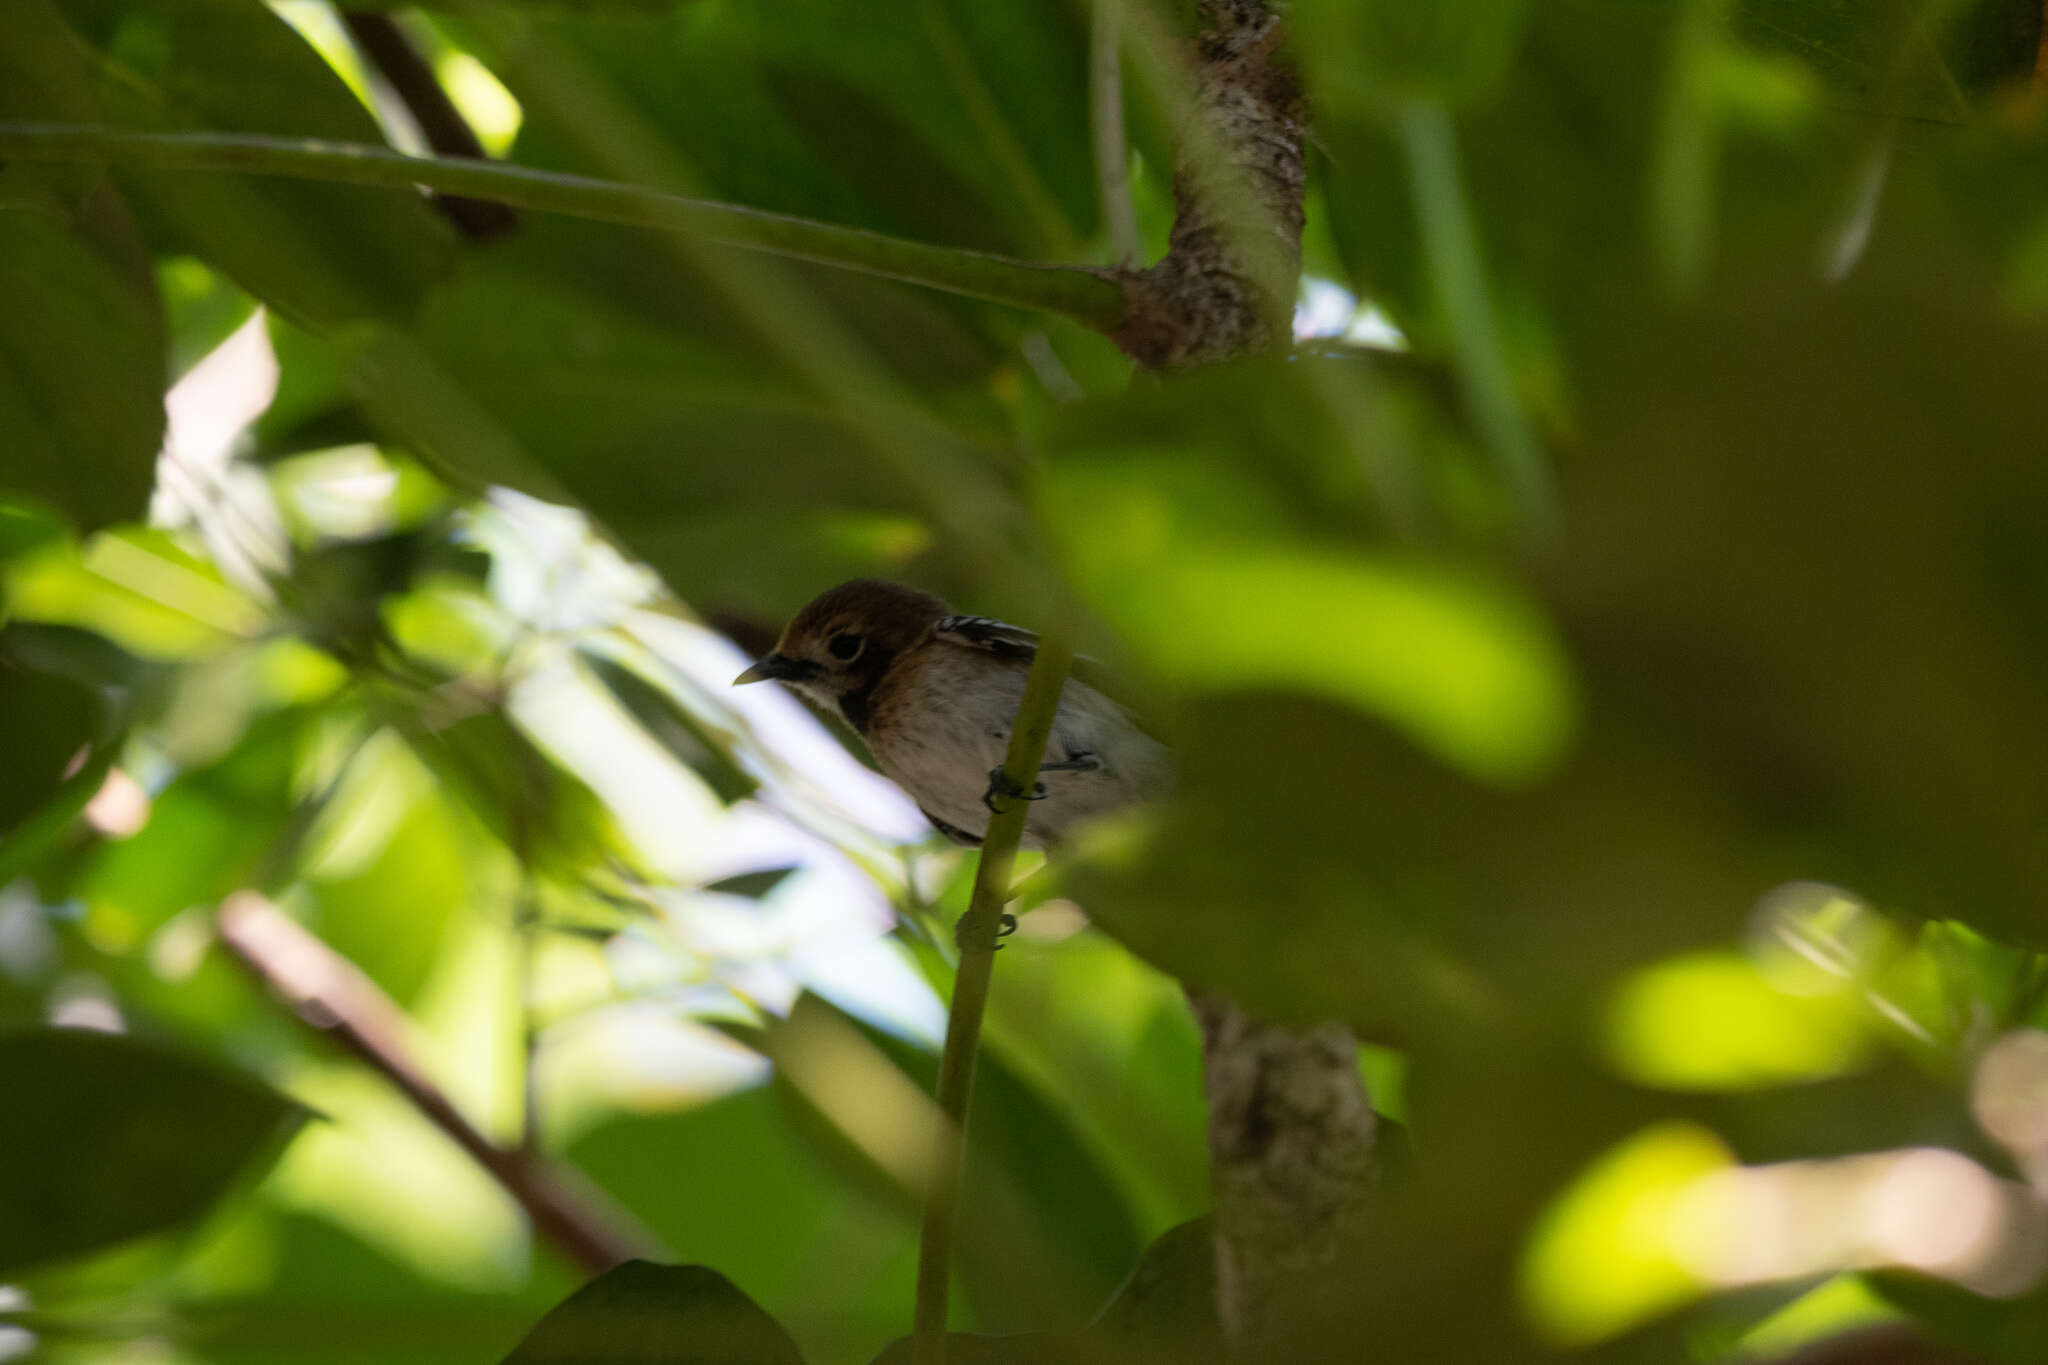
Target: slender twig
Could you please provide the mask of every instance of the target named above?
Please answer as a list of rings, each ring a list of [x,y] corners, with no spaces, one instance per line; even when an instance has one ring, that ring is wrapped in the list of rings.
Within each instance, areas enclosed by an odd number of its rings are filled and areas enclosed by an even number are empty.
[[[955,933],[960,952],[937,1086],[938,1120],[922,1226],[914,1323],[916,1365],[939,1365],[943,1361],[952,1246],[962,1180],[968,1107],[1003,910],[1009,898],[1012,869],[1028,814],[1028,801],[1017,799],[1004,803],[987,825],[970,904]],[[1074,650],[1067,631],[1062,627],[1044,636],[1032,666],[1009,739],[1003,771],[1018,791],[1029,792],[1035,782]]]
[[[253,173],[397,190],[427,189],[587,219],[679,232],[721,244],[854,271],[1027,309],[1060,313],[1107,332],[1123,322],[1124,294],[1113,272],[1086,267],[1043,265],[981,252],[932,245],[822,222],[656,191],[633,185],[497,162],[445,157],[416,157],[379,147],[314,139],[197,132],[149,133],[89,125],[0,122],[0,160],[138,164],[160,169]]]
[[[404,1042],[405,1015],[366,975],[258,893],[241,891],[223,903],[217,915],[222,940],[253,975],[292,1004],[309,1026],[329,1035],[400,1090],[417,1110],[482,1166],[524,1208],[539,1235],[584,1270],[596,1275],[628,1259],[659,1252],[659,1241],[575,1172],[527,1151],[503,1147],[475,1129],[411,1055]]]
[[[428,148],[438,155],[480,159],[486,155],[482,143],[447,93],[432,67],[389,13],[346,10],[340,15],[354,43],[410,114]],[[517,214],[500,202],[436,194],[435,207],[465,236],[475,240],[489,240],[517,226]]]

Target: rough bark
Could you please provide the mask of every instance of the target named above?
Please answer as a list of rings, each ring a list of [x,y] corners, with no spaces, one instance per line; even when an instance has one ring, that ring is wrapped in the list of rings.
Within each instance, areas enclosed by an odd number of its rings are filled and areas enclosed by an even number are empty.
[[[1166,370],[1231,359],[1288,343],[1299,274],[1306,180],[1307,105],[1282,49],[1285,24],[1271,0],[1204,0],[1193,82],[1177,127],[1176,218],[1166,257],[1148,269],[1122,274],[1130,312],[1116,339],[1141,365]],[[1301,1033],[1264,1023],[1220,996],[1190,996],[1204,1035],[1220,1320],[1235,1348],[1252,1356],[1275,1331],[1282,1308],[1355,1242],[1372,1174],[1376,1121],[1358,1071],[1355,1039],[1336,1023]]]
[[[1334,1023],[1302,1033],[1262,1023],[1220,996],[1190,996],[1203,1032],[1215,1216],[1218,1316],[1233,1345],[1254,1348],[1286,1324],[1276,1321],[1276,1306],[1299,1297],[1318,1275],[1331,1267],[1355,1238],[1373,1170],[1376,1121],[1359,1076],[1355,1041],[1347,1029]]]
[[[1208,28],[1197,41],[1193,85],[1178,120],[1175,183],[1177,212],[1167,255],[1148,269],[1122,273],[1127,312],[1113,338],[1140,363],[1154,369],[1171,369],[1240,356],[1287,342],[1299,270],[1306,176],[1306,106],[1294,73],[1280,51],[1285,24],[1266,0],[1204,0],[1201,13]]]

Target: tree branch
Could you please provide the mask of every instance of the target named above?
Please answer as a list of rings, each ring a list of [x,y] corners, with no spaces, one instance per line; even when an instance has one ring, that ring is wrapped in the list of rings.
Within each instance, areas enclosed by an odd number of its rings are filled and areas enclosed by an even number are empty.
[[[1176,220],[1165,259],[1126,279],[1131,308],[1118,339],[1141,363],[1164,369],[1224,360],[1287,343],[1298,282],[1306,184],[1307,107],[1294,74],[1281,55],[1284,25],[1272,0],[1200,0],[1207,31],[1196,41],[1197,67],[1177,119]],[[1355,1039],[1335,1023],[1300,1033],[1266,1024],[1220,996],[1190,997],[1203,1031],[1215,1226],[1219,1318],[1231,1343],[1254,1353],[1279,1327],[1280,1304],[1331,1267],[1358,1237],[1372,1172],[1376,1122],[1358,1070]]]
[[[1291,315],[1298,283],[1306,185],[1306,104],[1292,68],[1279,56],[1285,25],[1267,0],[1201,0],[1206,31],[1198,38],[1192,84],[1177,93],[1175,192],[1178,210],[1167,255],[1149,269],[1124,275],[1128,311],[1112,336],[1135,360],[1154,369],[1167,369],[1224,360],[1284,344],[1291,338]]]
[[[1359,1078],[1355,1039],[1341,1024],[1297,1032],[1258,1022],[1223,997],[1189,995],[1203,1034],[1215,1219],[1218,1316],[1232,1342],[1256,1343],[1286,1324],[1273,1320],[1273,1309],[1301,1285],[1333,1266],[1357,1235],[1359,1218],[1373,1173],[1377,1121]]]
[[[102,126],[0,122],[0,160],[138,164],[160,169],[251,173],[409,191],[424,188],[528,209],[626,225],[675,231],[730,246],[854,271],[1022,308],[1064,314],[1100,331],[1115,333],[1124,320],[1125,300],[1115,272],[1087,267],[1042,265],[975,251],[930,245],[856,229],[613,182],[492,161],[410,156],[381,147],[307,139],[197,132],[145,133]]]
[[[218,908],[218,924],[223,942],[259,981],[291,1003],[308,1026],[327,1034],[393,1084],[431,1122],[488,1171],[526,1211],[539,1235],[587,1272],[596,1275],[627,1260],[659,1253],[659,1241],[613,1205],[605,1194],[574,1171],[527,1151],[501,1147],[473,1127],[410,1055],[404,1043],[405,1015],[366,975],[258,893],[245,891],[231,896]]]

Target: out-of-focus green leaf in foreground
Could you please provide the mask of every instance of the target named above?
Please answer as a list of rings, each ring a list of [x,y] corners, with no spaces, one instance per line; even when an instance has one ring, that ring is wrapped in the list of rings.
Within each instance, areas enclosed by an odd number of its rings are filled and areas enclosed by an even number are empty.
[[[706,1266],[669,1266],[631,1260],[582,1288],[544,1318],[505,1360],[502,1365],[802,1365],[802,1357],[786,1331],[729,1280]]]
[[[960,1365],[1213,1365],[1227,1358],[1215,1308],[1215,1250],[1213,1228],[1205,1218],[1171,1228],[1150,1246],[1112,1299],[1086,1328],[1073,1334],[1023,1333],[1009,1335],[947,1334],[947,1359]],[[894,1341],[875,1358],[874,1365],[911,1365],[916,1356],[912,1338]]]
[[[54,652],[102,643],[80,632],[15,624],[0,630],[0,752],[7,755],[7,779],[0,787],[0,886],[29,863],[94,794],[111,761],[115,745],[114,707],[103,680],[70,672],[45,671]]]
[[[85,530],[136,517],[145,510],[164,422],[162,330],[154,292],[146,280],[139,285],[80,236],[36,209],[0,202],[0,329],[0,493],[25,494],[65,513]]]
[[[417,196],[360,194],[335,187],[238,176],[186,176],[139,169],[123,178],[152,234],[180,243],[258,299],[300,323],[317,326],[409,314],[447,263],[451,234]],[[96,60],[99,91],[114,120],[134,126],[282,133],[349,141],[381,141],[376,121],[334,72],[280,17],[261,7],[215,5],[203,0],[171,0],[136,8],[104,0],[62,0],[59,9]]]
[[[8,1119],[0,1128],[0,1274],[107,1247],[133,1237],[178,1226],[202,1214],[259,1156],[276,1153],[303,1116],[296,1105],[252,1080],[202,1061],[121,1036],[78,1030],[39,1030],[0,1037],[0,1087],[8,1097]]]

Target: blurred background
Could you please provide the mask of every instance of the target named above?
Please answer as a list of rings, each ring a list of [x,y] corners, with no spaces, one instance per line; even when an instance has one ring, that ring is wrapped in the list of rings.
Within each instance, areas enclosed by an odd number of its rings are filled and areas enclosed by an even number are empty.
[[[999,961],[971,1134],[956,1326],[1041,1338],[1037,1360],[1112,1328],[1159,1343],[1205,1289],[1176,1229],[1208,1207],[1194,985],[1288,1022],[1349,1021],[1389,1133],[1374,1244],[1343,1270],[1356,1294],[1300,1327],[1299,1359],[1631,1361],[1774,1359],[1854,1329],[1939,1345],[1909,1359],[2048,1360],[2048,388],[2048,98],[2035,0],[1296,1],[1292,36],[1313,113],[1308,228],[1292,352],[1181,375],[1144,374],[1083,324],[670,235],[409,192],[151,167],[0,163],[0,1360],[175,1362],[497,1361],[592,1269],[420,1099],[629,1247],[715,1268],[776,1318],[815,1365],[869,1360],[908,1328],[929,1092],[971,863],[792,696],[727,683],[817,591],[856,574],[900,578],[1027,625],[1068,613],[1184,761],[1175,797],[1099,828],[1038,883]],[[967,2],[14,0],[0,9],[0,119],[301,136],[504,159],[1060,266],[1156,260],[1173,217],[1173,80],[1193,4]]]

